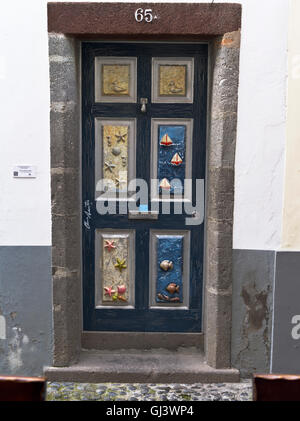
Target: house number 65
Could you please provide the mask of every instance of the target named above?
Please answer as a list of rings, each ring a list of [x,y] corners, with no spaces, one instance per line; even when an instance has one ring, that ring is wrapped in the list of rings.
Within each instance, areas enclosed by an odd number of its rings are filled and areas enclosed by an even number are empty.
[[[152,9],[147,9],[137,8],[135,12],[135,19],[137,22],[141,22],[144,20],[148,23],[152,22],[153,19],[157,19],[157,16],[152,14]]]

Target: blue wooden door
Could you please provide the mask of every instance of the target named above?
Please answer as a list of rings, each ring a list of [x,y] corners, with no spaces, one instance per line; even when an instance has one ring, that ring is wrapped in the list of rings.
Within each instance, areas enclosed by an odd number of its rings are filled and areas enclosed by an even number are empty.
[[[125,43],[83,42],[82,47],[82,218],[83,328],[88,331],[200,332],[202,311],[203,259],[204,226],[203,222],[204,196],[207,88],[207,44]]]

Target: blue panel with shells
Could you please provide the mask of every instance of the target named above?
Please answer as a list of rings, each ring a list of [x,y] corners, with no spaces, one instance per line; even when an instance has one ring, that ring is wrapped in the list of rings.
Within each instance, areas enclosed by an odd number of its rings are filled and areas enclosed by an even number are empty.
[[[168,190],[172,194],[182,194],[184,191],[185,167],[185,149],[186,129],[186,125],[159,125],[158,130],[158,172],[157,176],[159,180],[159,191],[161,194],[163,190]]]
[[[156,295],[156,303],[169,303],[171,304],[183,302],[183,287],[182,283],[183,261],[183,236],[176,235],[168,236],[159,236],[157,238],[157,272]]]

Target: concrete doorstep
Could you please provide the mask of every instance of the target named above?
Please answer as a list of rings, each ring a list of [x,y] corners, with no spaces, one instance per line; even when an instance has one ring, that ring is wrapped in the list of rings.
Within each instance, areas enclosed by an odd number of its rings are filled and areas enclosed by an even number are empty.
[[[185,350],[174,352],[163,350],[148,351],[134,350],[115,351],[83,350],[80,356],[79,361],[67,367],[45,367],[45,374],[48,381],[63,382],[101,383],[106,382],[129,383],[226,383],[239,382],[240,378],[238,369],[215,369],[209,366],[205,363],[203,355],[199,354],[198,350],[185,349]]]

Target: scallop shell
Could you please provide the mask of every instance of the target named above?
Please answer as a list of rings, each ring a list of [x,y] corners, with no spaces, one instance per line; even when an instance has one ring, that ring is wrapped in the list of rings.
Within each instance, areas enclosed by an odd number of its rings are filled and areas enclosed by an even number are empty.
[[[113,155],[117,156],[121,153],[121,149],[119,147],[116,147],[112,148],[112,151]]]

